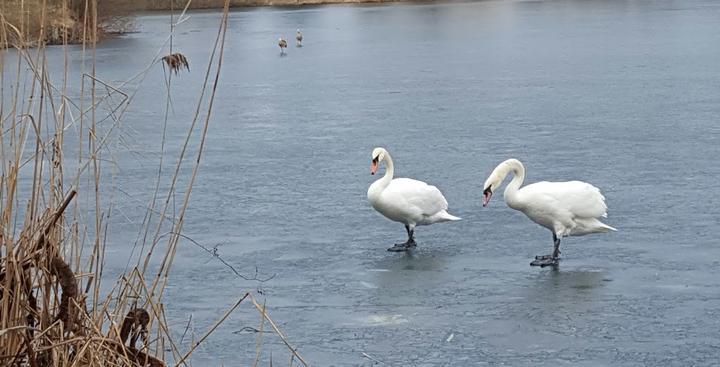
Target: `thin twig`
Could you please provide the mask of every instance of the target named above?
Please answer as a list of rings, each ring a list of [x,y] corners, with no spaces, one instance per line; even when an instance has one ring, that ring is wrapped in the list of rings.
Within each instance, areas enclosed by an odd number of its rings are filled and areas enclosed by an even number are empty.
[[[242,297],[229,309],[225,313],[206,333],[201,339],[194,343],[194,344],[186,354],[176,363],[175,367],[176,367],[183,363],[196,348],[221,324],[222,324],[227,317],[240,305],[242,301],[251,296],[250,293],[247,293]]]
[[[255,360],[253,364],[253,367],[257,367],[257,365],[261,356],[262,337],[264,328],[265,318],[266,317],[262,316],[260,318],[260,328],[258,331],[259,333],[256,340],[256,356]],[[263,304],[263,308],[262,312],[264,313],[266,310],[266,304],[264,300]]]
[[[297,357],[304,366],[309,366],[307,362],[298,354],[297,350],[290,345],[286,337],[269,316],[263,306],[260,305],[252,295],[249,296],[253,304],[256,308],[268,322],[291,352],[293,354]]]
[[[375,358],[364,352],[361,352],[362,356],[366,358],[371,360],[372,361],[380,364],[385,365],[385,363]]]
[[[218,251],[218,245],[214,246],[212,250],[204,246],[188,236],[180,233],[169,232],[159,237],[160,238],[172,234],[186,239],[212,256],[217,259],[227,267],[234,273],[239,277],[245,280],[250,281],[257,281],[261,283],[266,282],[276,277],[276,273],[266,278],[258,278],[258,268],[255,269],[255,275],[252,277],[245,276],[240,273],[230,264],[221,257]]]
[[[184,331],[178,344],[182,345],[183,342],[187,332],[189,329],[191,325],[193,315],[191,313],[190,316],[188,319],[188,321]]]

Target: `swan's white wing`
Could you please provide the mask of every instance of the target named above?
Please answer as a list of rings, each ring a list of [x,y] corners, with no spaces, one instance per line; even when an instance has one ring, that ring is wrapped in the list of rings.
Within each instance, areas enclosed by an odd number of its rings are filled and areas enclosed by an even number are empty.
[[[588,183],[580,181],[570,181],[566,182],[540,182],[525,186],[520,191],[524,201],[530,205],[541,205],[545,207],[567,212],[574,217],[581,218],[598,218],[607,216],[607,207],[604,197],[598,188]]]
[[[393,180],[383,192],[383,197],[399,205],[407,206],[408,210],[412,211],[414,215],[432,216],[443,210],[447,210],[448,204],[441,192],[435,186],[429,185],[421,181],[405,178],[399,178]]]

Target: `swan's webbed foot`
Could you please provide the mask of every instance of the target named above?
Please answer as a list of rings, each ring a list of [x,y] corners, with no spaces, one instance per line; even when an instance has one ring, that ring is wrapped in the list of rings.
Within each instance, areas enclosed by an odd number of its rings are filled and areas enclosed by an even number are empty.
[[[535,257],[535,260],[530,263],[531,266],[538,266],[542,267],[551,266],[558,266],[560,258],[556,256],[550,255],[540,255]]]
[[[405,244],[395,244],[394,246],[387,249],[387,251],[392,252],[400,252],[407,251],[407,246],[406,248]]]
[[[534,261],[529,264],[532,266],[538,266],[543,267],[550,266],[557,267],[559,264],[560,256],[559,258],[560,252],[559,248],[560,244],[560,238],[553,232],[554,249],[552,254],[536,256]]]
[[[413,240],[408,240],[408,241],[404,243],[396,244],[392,247],[387,249],[387,251],[394,252],[402,252],[407,251],[417,246],[415,241]]]

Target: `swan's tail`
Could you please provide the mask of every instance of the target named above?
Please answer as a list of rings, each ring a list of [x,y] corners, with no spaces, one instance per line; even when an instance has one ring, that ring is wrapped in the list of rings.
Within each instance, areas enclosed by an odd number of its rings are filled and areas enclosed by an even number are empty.
[[[587,222],[588,227],[587,228],[589,233],[602,233],[614,231],[617,231],[617,229],[611,226],[605,224],[596,219],[595,219],[588,223]]]
[[[600,223],[600,225],[602,229],[603,232],[617,231],[617,229],[611,226],[604,224],[605,223]]]
[[[441,221],[457,221],[462,219],[459,217],[454,216],[450,214],[445,211],[439,212],[441,213],[436,214],[437,219]]]
[[[617,229],[605,224],[594,218],[587,218],[583,219],[579,218],[575,220],[575,225],[569,233],[569,235],[574,236],[580,236],[589,234],[594,233],[602,233],[614,231],[617,231]]]

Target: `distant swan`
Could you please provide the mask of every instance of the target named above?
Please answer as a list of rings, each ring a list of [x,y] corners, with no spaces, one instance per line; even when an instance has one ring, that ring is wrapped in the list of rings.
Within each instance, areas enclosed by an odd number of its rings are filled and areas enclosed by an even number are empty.
[[[278,46],[280,47],[281,51],[281,55],[284,55],[284,49],[287,48],[287,42],[284,38],[280,37],[278,40]]]
[[[524,180],[525,172],[523,164],[518,159],[508,159],[497,166],[484,183],[483,206],[487,206],[494,190],[498,189],[504,179],[511,172],[515,175],[504,191],[504,198],[510,208],[521,211],[534,222],[553,232],[554,250],[551,255],[537,256],[531,265],[541,267],[558,264],[560,251],[560,238],[568,236],[580,236],[593,233],[616,231],[616,229],[601,222],[598,218],[607,217],[607,208],[604,197],[598,188],[588,183],[579,181],[559,182],[539,182],[520,188]]]
[[[297,47],[302,47],[303,35],[300,29],[297,29],[296,35]]]
[[[407,242],[390,247],[387,251],[405,251],[416,246],[414,238],[414,228],[418,225],[428,225],[440,222],[461,220],[447,212],[448,204],[441,192],[434,186],[429,185],[424,182],[407,178],[401,178],[393,179],[394,167],[390,154],[383,148],[375,148],[372,153],[371,174],[375,174],[379,167],[379,163],[385,163],[386,167],[385,175],[373,183],[368,190],[368,199],[374,209],[389,219],[404,224],[408,237]]]

